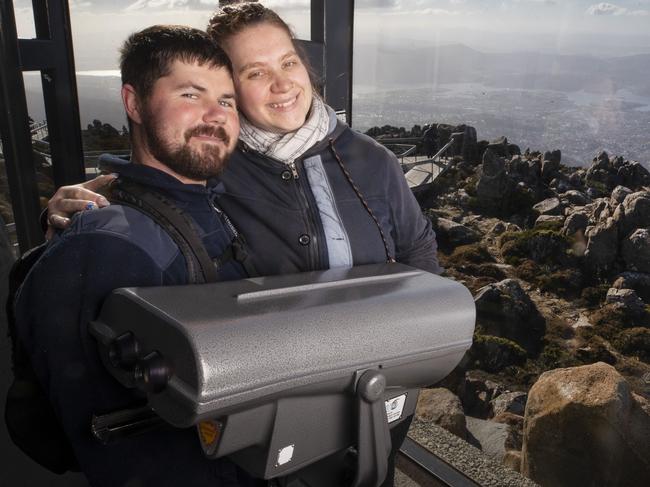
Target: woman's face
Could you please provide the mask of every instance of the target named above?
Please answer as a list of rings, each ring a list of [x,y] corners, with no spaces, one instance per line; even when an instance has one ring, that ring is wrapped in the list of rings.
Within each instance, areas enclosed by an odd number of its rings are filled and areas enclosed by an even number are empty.
[[[289,35],[281,28],[269,23],[265,23],[249,27],[228,39],[222,46],[232,62],[234,83],[237,91],[239,108],[253,125],[266,130],[281,133],[293,132],[303,125],[310,108],[312,99],[312,89],[308,72],[295,50]]]

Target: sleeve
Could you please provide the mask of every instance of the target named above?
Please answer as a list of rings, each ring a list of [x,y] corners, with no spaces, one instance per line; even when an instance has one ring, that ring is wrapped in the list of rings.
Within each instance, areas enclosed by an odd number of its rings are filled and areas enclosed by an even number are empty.
[[[138,485],[146,486],[185,485],[221,485],[214,482],[220,475],[218,462],[210,462],[203,456],[194,430],[169,429],[126,439],[112,445],[102,445],[90,435],[91,416],[134,406],[134,401],[142,400],[116,382],[104,369],[99,358],[94,340],[88,332],[88,324],[99,312],[102,302],[113,288],[137,285],[142,286],[162,285],[165,274],[143,250],[121,236],[65,234],[50,246],[28,275],[18,296],[16,305],[19,336],[29,353],[35,370],[72,444],[81,468],[93,486]]]
[[[387,181],[388,187],[387,192],[393,226],[391,233],[395,243],[396,251],[396,261],[434,273],[439,274],[443,271],[438,262],[436,237],[430,221],[423,215],[419,205],[407,183],[400,166],[394,155],[389,154]]]

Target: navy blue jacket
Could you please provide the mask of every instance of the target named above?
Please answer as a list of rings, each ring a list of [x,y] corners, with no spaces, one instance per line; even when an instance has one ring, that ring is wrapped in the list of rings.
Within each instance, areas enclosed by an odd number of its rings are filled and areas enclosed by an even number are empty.
[[[19,336],[30,354],[33,365],[73,445],[81,467],[93,486],[235,486],[248,485],[245,475],[228,460],[207,460],[203,455],[195,429],[160,431],[120,441],[114,445],[103,446],[90,436],[91,414],[101,414],[133,406],[138,397],[118,384],[105,370],[99,359],[94,340],[87,331],[88,323],[97,316],[104,299],[115,287],[177,285],[188,283],[184,258],[167,233],[153,221],[136,210],[118,205],[79,213],[73,220],[71,227],[53,240],[26,279],[17,299],[17,320]],[[121,177],[157,188],[196,221],[206,248],[211,257],[219,257],[232,240],[232,234],[214,205],[221,190],[219,186],[186,185],[157,169],[129,163],[120,169]],[[231,261],[222,268],[219,275],[223,280],[247,277],[239,264]]]
[[[334,196],[339,215],[348,234],[354,265],[386,262],[386,252],[377,226],[342,171],[336,158],[340,159],[377,219],[384,233],[389,252],[399,262],[436,273],[441,271],[437,258],[437,245],[430,221],[424,217],[418,204],[409,188],[396,158],[392,153],[369,137],[352,130],[345,124],[338,122],[332,133],[296,160],[297,178],[292,175],[287,165],[248,149],[242,143],[231,158],[221,178],[227,191],[220,199],[221,206],[246,238],[255,268],[260,275],[274,275],[324,269],[328,268],[328,255],[317,205],[304,169],[303,160],[319,155]]]

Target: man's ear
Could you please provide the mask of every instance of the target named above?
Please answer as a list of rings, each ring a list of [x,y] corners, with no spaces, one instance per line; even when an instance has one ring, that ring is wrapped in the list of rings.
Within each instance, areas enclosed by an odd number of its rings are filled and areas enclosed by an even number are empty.
[[[142,122],[140,100],[133,86],[129,84],[122,84],[121,95],[124,107],[127,115],[134,123],[141,124]]]

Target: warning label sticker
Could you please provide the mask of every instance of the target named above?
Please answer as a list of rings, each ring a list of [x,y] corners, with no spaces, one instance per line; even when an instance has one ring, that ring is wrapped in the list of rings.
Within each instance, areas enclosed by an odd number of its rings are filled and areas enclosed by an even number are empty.
[[[388,423],[395,421],[401,418],[407,395],[408,394],[403,394],[396,397],[385,401],[385,406],[387,415]]]

